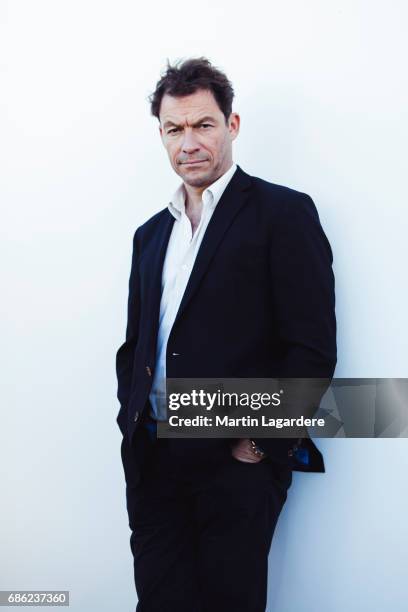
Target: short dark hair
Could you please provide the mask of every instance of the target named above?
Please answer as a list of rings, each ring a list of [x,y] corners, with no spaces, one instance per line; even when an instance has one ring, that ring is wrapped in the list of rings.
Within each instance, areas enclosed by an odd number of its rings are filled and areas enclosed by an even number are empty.
[[[232,111],[232,103],[234,95],[234,91],[231,83],[225,74],[217,68],[213,66],[207,58],[202,57],[183,60],[180,60],[173,65],[167,59],[167,68],[156,85],[156,90],[148,97],[151,107],[151,114],[159,119],[160,108],[163,96],[166,94],[176,97],[180,97],[192,94],[201,89],[211,91],[220,109],[224,115],[226,123]]]

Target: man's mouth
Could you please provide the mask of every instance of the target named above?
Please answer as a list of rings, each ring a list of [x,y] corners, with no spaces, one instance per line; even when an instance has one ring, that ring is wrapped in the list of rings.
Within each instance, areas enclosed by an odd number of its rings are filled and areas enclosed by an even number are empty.
[[[206,162],[207,160],[190,160],[192,161],[181,162],[181,165],[194,165]]]

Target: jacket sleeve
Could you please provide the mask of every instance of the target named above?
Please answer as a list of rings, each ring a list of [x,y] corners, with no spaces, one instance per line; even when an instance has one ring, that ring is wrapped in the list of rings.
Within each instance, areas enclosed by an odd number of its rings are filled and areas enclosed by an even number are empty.
[[[312,199],[307,194],[299,194],[298,198],[287,202],[273,228],[270,251],[270,265],[273,315],[278,334],[282,358],[279,369],[279,376],[284,387],[286,379],[321,379],[319,384],[310,382],[309,389],[303,380],[302,385],[290,384],[295,413],[303,412],[304,416],[311,416],[315,411],[334,374],[337,357],[336,345],[335,284],[332,268],[333,257],[330,245],[320,223],[318,213]],[[288,453],[298,441],[292,438],[257,438],[256,443],[271,456],[280,461],[287,462]],[[308,398],[302,408],[301,398]]]
[[[127,317],[126,336],[125,342],[120,346],[116,354],[116,371],[118,384],[117,391],[117,395],[120,405],[120,409],[117,418],[118,425],[123,435],[125,435],[127,418],[127,407],[131,389],[134,354],[138,338],[138,333],[140,314],[140,283],[138,265],[138,257],[137,234],[138,230],[136,230],[133,240],[133,247],[131,269],[129,280],[128,291]]]

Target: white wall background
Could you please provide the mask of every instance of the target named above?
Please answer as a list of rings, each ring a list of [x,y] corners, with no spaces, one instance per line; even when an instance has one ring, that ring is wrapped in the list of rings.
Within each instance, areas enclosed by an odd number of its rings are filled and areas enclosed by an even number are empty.
[[[339,352],[337,376],[402,377],[407,375],[406,289],[407,157],[407,5],[404,1],[312,0],[190,3],[157,1],[141,5],[129,0],[36,0],[0,1],[2,139],[1,222],[1,337],[2,407],[0,445],[1,456],[0,589],[70,589],[73,612],[133,610],[135,600],[119,443],[114,356],[123,339],[133,229],[165,205],[179,179],[171,171],[146,100],[167,60],[203,54],[228,73],[236,88],[235,110],[242,116],[242,130],[235,147],[235,160],[249,173],[308,192],[314,199],[335,255]],[[269,612],[361,612],[406,609],[407,489],[408,450],[406,440],[319,440],[326,459],[327,474],[295,474],[289,497],[279,522],[270,557]]]

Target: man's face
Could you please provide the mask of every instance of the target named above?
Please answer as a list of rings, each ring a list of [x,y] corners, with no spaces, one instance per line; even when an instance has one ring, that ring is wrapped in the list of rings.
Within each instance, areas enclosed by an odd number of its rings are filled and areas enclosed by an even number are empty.
[[[183,180],[188,185],[205,188],[228,170],[232,163],[232,141],[238,136],[240,119],[236,113],[231,113],[227,123],[211,91],[198,89],[195,93],[181,97],[175,97],[165,94],[162,99],[160,111],[160,124],[159,128],[162,141],[167,151],[173,169]]]

